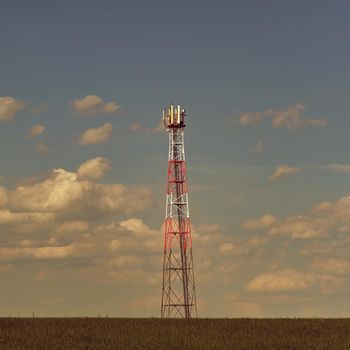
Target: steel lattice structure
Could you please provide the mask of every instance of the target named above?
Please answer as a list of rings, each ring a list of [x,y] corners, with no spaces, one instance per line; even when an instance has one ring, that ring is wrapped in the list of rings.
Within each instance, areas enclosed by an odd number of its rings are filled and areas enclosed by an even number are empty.
[[[188,193],[184,144],[184,126],[185,110],[180,107],[171,105],[168,109],[163,111],[163,120],[169,136],[168,171],[166,198],[166,211],[164,227],[164,247],[163,270],[163,279],[161,313],[162,318],[170,317],[189,318],[197,317],[195,286],[193,262],[191,229],[189,212]]]

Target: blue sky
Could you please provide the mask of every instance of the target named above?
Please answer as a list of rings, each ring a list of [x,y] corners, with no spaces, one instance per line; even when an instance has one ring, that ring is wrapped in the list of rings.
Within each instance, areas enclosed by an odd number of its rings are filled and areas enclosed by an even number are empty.
[[[194,226],[194,260],[198,267],[198,294],[203,316],[343,315],[350,311],[340,307],[349,288],[350,261],[340,246],[349,247],[346,197],[350,183],[348,92],[350,87],[348,34],[350,4],[345,1],[257,1],[184,2],[120,2],[116,1],[84,2],[11,1],[3,3],[0,15],[0,97],[11,97],[16,110],[9,119],[0,102],[0,171],[3,201],[0,218],[3,252],[1,276],[8,283],[2,299],[6,301],[5,314],[27,315],[36,310],[43,315],[112,313],[111,304],[116,315],[158,315],[160,287],[161,227],[164,216],[167,144],[166,133],[155,132],[163,107],[170,103],[181,103],[188,111],[186,139],[192,222]],[[92,95],[119,107],[113,112],[75,108],[73,102]],[[100,128],[108,123],[114,129],[101,141],[82,146],[79,141],[86,130]],[[87,285],[94,293],[92,299],[108,298],[95,304],[75,302]],[[112,192],[110,203],[123,203],[117,208],[101,209],[101,191]],[[154,246],[151,251],[134,249],[145,238],[141,233],[148,230]],[[15,298],[8,304],[8,298],[19,286],[26,287],[32,296]],[[305,255],[305,248],[310,250],[334,244],[332,252]],[[114,238],[121,241],[121,249],[103,254]],[[28,130],[36,125],[44,126],[44,132],[28,138]],[[49,212],[55,218],[46,218],[45,231],[34,215],[45,215]],[[73,202],[62,194],[74,189],[81,194]],[[220,282],[214,296],[206,287],[213,283],[216,275]],[[125,186],[125,196],[113,192],[116,188],[99,186]],[[47,248],[53,257],[41,256],[37,247]],[[64,182],[51,169],[65,169]],[[21,185],[31,195],[21,198]],[[67,214],[75,208],[80,208],[75,218]],[[134,273],[138,283],[123,276]],[[89,200],[97,215],[84,205]],[[283,286],[284,277],[296,283]],[[115,231],[101,228],[114,223]],[[330,207],[316,207],[326,201]],[[268,279],[274,287],[265,287]],[[74,181],[69,173],[79,175]],[[221,300],[215,307],[211,300]],[[27,219],[30,229],[22,223]],[[319,223],[319,215],[326,221]]]

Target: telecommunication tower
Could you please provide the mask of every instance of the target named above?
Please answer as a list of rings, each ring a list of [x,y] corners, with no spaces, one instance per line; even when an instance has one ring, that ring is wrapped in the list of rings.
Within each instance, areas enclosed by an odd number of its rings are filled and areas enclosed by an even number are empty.
[[[195,287],[193,263],[191,229],[189,212],[188,193],[184,144],[185,110],[178,106],[170,105],[168,109],[163,110],[163,121],[169,136],[168,171],[166,197],[166,211],[164,227],[164,247],[163,270],[163,279],[161,313],[162,318],[176,317],[183,318],[190,318],[197,317]]]

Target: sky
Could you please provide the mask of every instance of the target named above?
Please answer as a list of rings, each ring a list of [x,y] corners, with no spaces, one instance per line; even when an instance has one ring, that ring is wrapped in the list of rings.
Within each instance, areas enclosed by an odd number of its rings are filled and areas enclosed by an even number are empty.
[[[348,94],[350,89],[349,1],[282,1],[278,0],[194,1],[62,1],[58,2],[13,0],[2,2],[0,19],[0,316],[89,316],[144,317],[160,315],[163,235],[168,137],[159,125],[163,108],[171,103],[180,104],[187,110],[185,137],[198,309],[199,317],[349,317],[350,267],[350,179]]]

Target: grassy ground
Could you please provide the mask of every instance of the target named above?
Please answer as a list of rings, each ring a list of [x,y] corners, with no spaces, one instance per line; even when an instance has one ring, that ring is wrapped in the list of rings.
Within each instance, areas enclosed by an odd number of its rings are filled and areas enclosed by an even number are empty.
[[[166,349],[221,349],[247,350],[258,349],[314,349],[321,350],[325,349],[350,350],[350,319],[208,319],[186,320],[136,319],[96,318],[0,318],[0,350],[9,350],[43,349],[48,350],[62,349],[67,350],[86,349],[155,349],[159,350]]]

